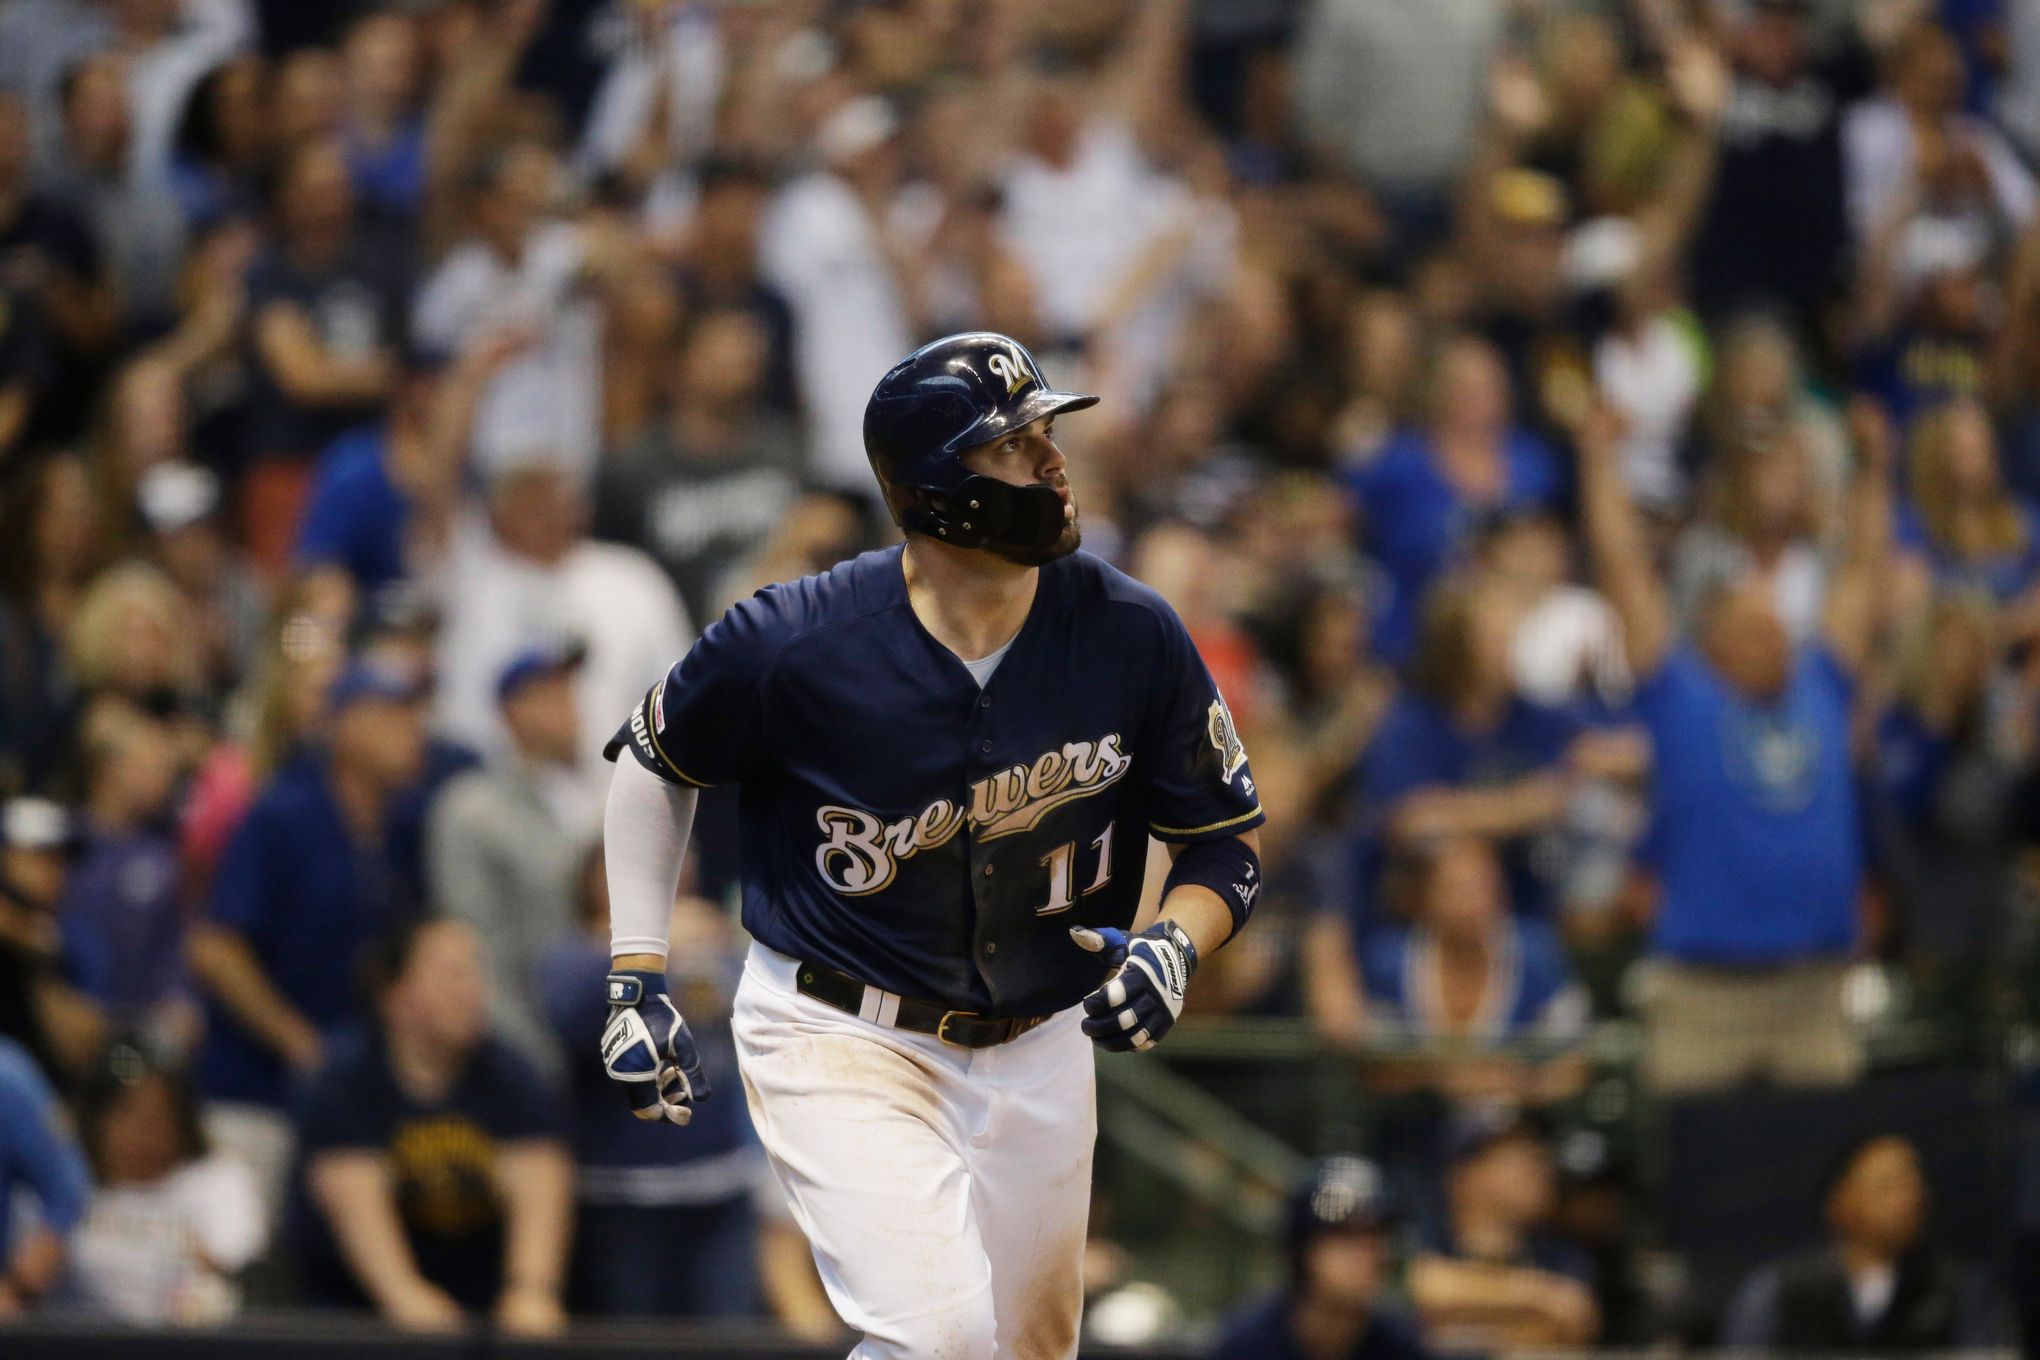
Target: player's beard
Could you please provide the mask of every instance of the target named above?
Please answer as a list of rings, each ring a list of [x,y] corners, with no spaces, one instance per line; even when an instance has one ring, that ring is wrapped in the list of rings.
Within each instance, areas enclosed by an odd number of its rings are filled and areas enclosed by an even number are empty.
[[[1040,567],[1072,553],[1081,545],[1080,516],[1075,512],[1072,498],[1071,512],[1067,517],[1058,536],[1047,544],[1039,545],[989,544],[986,550],[1008,561],[1027,567]],[[1067,486],[1067,481],[1059,476],[1050,483],[1061,489]]]
[[[1004,559],[1023,566],[1039,567],[1075,552],[1081,543],[1081,530],[1078,522],[1073,519],[1066,523],[1062,532],[1053,542],[1043,546],[988,545],[987,550]]]

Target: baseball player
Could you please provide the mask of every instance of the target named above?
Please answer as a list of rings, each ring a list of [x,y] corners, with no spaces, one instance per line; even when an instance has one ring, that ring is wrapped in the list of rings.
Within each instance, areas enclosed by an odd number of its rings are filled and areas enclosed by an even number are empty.
[[[744,924],[754,938],[732,1016],[741,1073],[757,1131],[837,1311],[863,1337],[852,1358],[1065,1360],[1076,1353],[1095,1116],[1093,1048],[1146,1049],[1167,1035],[1198,964],[1245,924],[1260,892],[1255,784],[1230,716],[1178,618],[1159,596],[1085,552],[1053,421],[1098,399],[1051,389],[1026,349],[1003,335],[971,332],[922,347],[881,378],[863,416],[866,451],[905,541],[736,604],[641,702],[607,748],[616,763],[604,822],[613,929],[603,1061],[640,1117],[685,1123],[708,1088],[665,979],[666,931],[698,787],[740,786]],[[1132,933],[1150,835],[1166,842],[1173,861],[1155,923]]]

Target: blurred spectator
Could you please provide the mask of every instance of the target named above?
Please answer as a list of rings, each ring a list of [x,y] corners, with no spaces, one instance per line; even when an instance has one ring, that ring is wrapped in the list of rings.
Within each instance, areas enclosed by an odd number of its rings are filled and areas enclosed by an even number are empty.
[[[1620,645],[1619,626],[1607,602],[1597,592],[1574,581],[1571,544],[1564,524],[1556,515],[1540,509],[1492,515],[1479,538],[1475,562],[1483,578],[1506,599],[1515,616],[1509,666],[1515,688],[1525,698],[1543,706],[1588,714],[1612,710],[1628,698],[1630,683]]]
[[[1928,1007],[1976,1022],[1995,1005],[1990,962],[2009,947],[2009,927],[2018,897],[2021,784],[2035,748],[2034,721],[2040,710],[2029,644],[2024,659],[2001,658],[2002,630],[1985,597],[1961,593],[1936,600],[1926,618],[1915,623],[1898,659],[1897,693],[1877,729],[1871,823],[1881,874],[1895,909],[1894,931]]]
[[[1504,1096],[1541,1103],[1575,1094],[1586,1075],[1577,1062],[1476,1058],[1479,1048],[1516,1039],[1550,1046],[1549,1058],[1581,1042],[1587,1017],[1587,997],[1574,980],[1561,943],[1546,922],[1514,918],[1509,909],[1506,882],[1492,845],[1470,837],[1437,841],[1424,848],[1414,923],[1377,932],[1362,948],[1361,978],[1370,1036],[1473,1046],[1474,1052],[1444,1057],[1430,1077],[1458,1100]]]
[[[1827,593],[1823,633],[1815,643],[1794,644],[1762,577],[1746,576],[1716,586],[1702,605],[1692,643],[1675,635],[1664,589],[1643,549],[1639,520],[1618,477],[1612,428],[1606,418],[1591,420],[1580,437],[1585,520],[1602,588],[1617,610],[1638,689],[1637,711],[1653,742],[1651,857],[1661,893],[1652,935],[1657,964],[1646,1001],[1646,1074],[1662,1092],[1717,1088],[1759,1073],[1790,1083],[1845,1083],[1862,1067],[1861,1043],[1842,1009],[1847,954],[1854,942],[1864,859],[1848,742],[1858,673],[1870,654],[1890,533],[1891,435],[1880,413],[1867,402],[1856,407],[1852,429],[1861,466],[1849,492],[1847,556]]]
[[[290,1076],[306,1077],[320,1065],[331,1034],[359,1014],[350,975],[370,942],[420,911],[392,858],[390,818],[397,799],[424,770],[423,689],[414,677],[389,666],[357,660],[340,673],[327,692],[330,730],[324,749],[305,752],[278,767],[235,834],[217,873],[208,915],[191,937],[192,972],[209,1000],[207,1031],[198,1066],[211,1138],[255,1169],[266,1199],[272,1203],[288,1153],[288,1128],[282,1113]]]
[[[1843,121],[1846,173],[1845,202],[1858,247],[1882,230],[1912,192],[1940,197],[1937,206],[1976,216],[1972,219],[1982,230],[2020,230],[2032,219],[2037,196],[2033,177],[1995,128],[1962,112],[1963,78],[1960,50],[1945,29],[1928,19],[1911,26],[1886,55],[1884,87],[1877,98],[1854,105]]]
[[[275,130],[270,120],[270,70],[259,56],[244,55],[228,60],[206,74],[192,92],[183,112],[172,151],[169,179],[188,227],[195,231],[211,227],[224,219],[257,217],[259,210],[258,176],[272,149]]]
[[[1408,661],[1416,647],[1420,616],[1428,590],[1455,563],[1476,518],[1491,511],[1558,507],[1565,493],[1565,474],[1555,452],[1538,436],[1513,425],[1509,379],[1493,347],[1474,337],[1458,337],[1438,350],[1430,381],[1427,428],[1399,433],[1370,463],[1346,469],[1344,480],[1362,519],[1362,542],[1388,573],[1388,598],[1376,612],[1373,642],[1375,652],[1394,664]]]
[[[1444,0],[1436,4],[1381,4],[1368,0],[1315,0],[1305,15],[1296,45],[1296,93],[1301,132],[1376,193],[1411,237],[1437,232],[1449,215],[1451,193],[1473,144],[1481,113],[1482,77],[1500,32],[1505,7],[1496,0]]]
[[[183,218],[175,198],[162,178],[136,176],[131,169],[132,127],[120,61],[109,54],[84,61],[66,73],[61,88],[63,138],[55,169],[46,177],[52,188],[91,229],[105,258],[126,329],[150,334],[173,316],[172,295],[185,246]]]
[[[112,705],[95,713],[83,732],[85,782],[83,843],[57,905],[66,975],[119,1026],[153,1030],[185,1047],[195,1037],[197,1020],[186,982],[186,914],[176,845],[168,831],[168,813],[183,770],[181,755],[170,727],[132,708]]]
[[[1721,159],[1693,258],[1696,299],[1707,316],[1720,317],[1756,302],[1788,305],[1803,324],[1842,286],[1846,242],[1839,121],[1841,102],[1833,81],[1814,63],[1807,23],[1813,0],[1757,0],[1732,12],[1729,49],[1734,65],[1733,84],[1721,125]]]
[[[627,6],[612,25],[614,53],[588,112],[574,167],[585,180],[612,173],[655,203],[683,192],[675,170],[701,158],[713,144],[718,100],[723,93],[727,50],[714,11],[692,6],[638,3]]]
[[[59,455],[22,470],[0,494],[0,655],[7,662],[0,670],[0,787],[12,792],[48,792],[60,779],[77,700],[62,644],[88,580],[103,551],[95,526],[91,485],[81,459]]]
[[[1583,1256],[1542,1234],[1554,1206],[1555,1167],[1543,1135],[1519,1118],[1500,1113],[1462,1116],[1448,1134],[1445,1213],[1410,1266],[1407,1286],[1430,1344],[1443,1349],[1496,1349],[1529,1346],[1583,1346],[1595,1340],[1601,1325],[1592,1291],[1591,1265]]]
[[[193,89],[209,70],[252,43],[256,33],[256,11],[252,0],[131,0],[113,7],[112,48],[124,58],[134,124],[132,166],[137,180],[160,180],[167,164],[178,121]]]
[[[302,570],[340,570],[365,608],[373,610],[396,588],[435,584],[450,552],[475,407],[485,383],[532,340],[529,331],[506,330],[491,334],[444,368],[413,354],[397,380],[386,421],[342,434],[320,455],[292,554]]]
[[[247,282],[252,351],[248,456],[257,460],[245,485],[242,527],[253,554],[271,572],[280,567],[308,489],[310,459],[348,428],[377,418],[393,386],[409,288],[410,251],[400,237],[366,228],[358,215],[343,145],[324,137],[298,144],[281,160],[275,199],[275,237],[249,271]]]
[[[1927,412],[1913,425],[1906,464],[1910,496],[1897,521],[1897,542],[1903,565],[1908,558],[1926,568],[1936,589],[1982,591],[2002,604],[2018,600],[2030,615],[2034,601],[2021,599],[2040,577],[2040,511],[2028,497],[2004,486],[1996,438],[1986,409],[1973,398],[1957,398]]]
[[[540,970],[541,955],[570,928],[575,871],[599,828],[600,809],[579,777],[580,747],[575,689],[583,652],[542,646],[518,654],[501,671],[493,693],[509,735],[509,747],[487,766],[450,780],[435,805],[428,824],[427,867],[433,909],[471,924],[486,945],[492,1030],[528,1061],[556,1079],[566,1058],[544,1021],[539,999],[547,973]]]
[[[102,250],[88,225],[71,206],[37,182],[32,174],[28,113],[16,98],[0,92],[0,285],[4,285],[10,309],[25,309],[32,329],[10,336],[7,379],[33,378],[37,388],[23,412],[0,412],[8,424],[26,422],[12,431],[13,438],[31,443],[60,442],[78,437],[89,421],[93,382],[118,325],[117,301]]]
[[[1378,1168],[1358,1157],[1333,1157],[1320,1162],[1291,1195],[1286,1236],[1288,1279],[1280,1295],[1242,1307],[1227,1319],[1211,1355],[1217,1360],[1421,1360],[1429,1353],[1412,1326],[1385,1304],[1394,1249],[1390,1235],[1395,1223]]]
[[[181,820],[180,839],[194,889],[204,893],[230,840],[263,785],[281,768],[306,752],[324,721],[326,691],[346,659],[342,638],[353,609],[352,593],[335,588],[332,578],[313,575],[289,584],[278,596],[255,655],[248,662],[244,687],[230,705],[235,739],[218,743],[205,755],[194,772]]]
[[[371,1028],[342,1040],[297,1105],[301,1153],[290,1218],[309,1300],[329,1306],[372,1307],[390,1323],[405,1330],[442,1330],[459,1326],[465,1314],[487,1314],[511,1334],[547,1334],[561,1329],[573,1175],[547,1089],[534,1070],[489,1036],[487,988],[479,938],[465,922],[435,921],[403,927],[368,956],[366,973],[374,1007]]]
[[[619,232],[557,217],[561,171],[550,148],[523,140],[488,156],[472,177],[474,235],[453,249],[420,288],[410,319],[415,342],[427,355],[454,359],[502,330],[523,333],[530,341],[484,387],[474,416],[473,455],[486,476],[542,456],[554,460],[584,492],[591,484],[604,429],[602,396],[604,305],[599,286],[627,278],[632,252]]]
[[[1682,625],[1689,630],[1705,602],[1729,584],[1747,582],[1768,596],[1770,606],[1796,645],[1818,636],[1832,569],[1821,550],[1821,521],[1808,452],[1788,431],[1781,436],[1749,438],[1717,450],[1703,489],[1701,512],[1678,537],[1671,556],[1671,581]]]
[[[236,1276],[262,1253],[268,1238],[268,1220],[249,1170],[236,1160],[208,1152],[193,1091],[184,1073],[154,1062],[130,1045],[116,1044],[78,1096],[79,1134],[97,1184],[89,1212],[75,1237],[73,1280],[87,1307],[137,1325],[203,1325],[221,1322],[239,1310]]]
[[[594,529],[598,537],[632,545],[650,554],[667,570],[693,619],[713,619],[730,602],[726,578],[734,565],[756,550],[801,492],[803,479],[800,438],[790,423],[759,408],[769,355],[767,331],[753,314],[731,308],[697,315],[683,343],[671,382],[671,409],[664,424],[603,462],[595,500]]]
[[[71,676],[87,703],[101,699],[124,700],[160,718],[182,725],[204,711],[212,697],[206,691],[206,659],[200,634],[185,597],[160,570],[141,561],[131,560],[115,565],[96,575],[78,602],[67,637]]]
[[[789,1311],[783,1301],[803,1283],[761,1276],[760,1216],[754,1201],[761,1193],[774,1194],[741,1099],[714,1110],[720,1098],[702,1104],[683,1137],[633,1118],[615,1096],[597,1058],[606,1009],[601,1000],[601,979],[610,969],[607,893],[599,849],[581,857],[573,896],[578,918],[539,963],[542,1016],[566,1061],[581,1210],[575,1240],[573,1305],[601,1316],[745,1317]],[[741,965],[728,924],[710,902],[684,897],[676,908],[670,965],[677,1005],[691,1005],[704,1022],[697,1036],[710,1081],[739,1081],[727,1017]],[[821,1320],[833,1330],[834,1314],[823,1302]]]
[[[1391,852],[1456,835],[1481,836],[1503,843],[1510,899],[1516,911],[1547,915],[1554,901],[1550,867],[1533,856],[1533,843],[1556,827],[1565,813],[1572,770],[1591,754],[1596,744],[1567,713],[1531,703],[1516,692],[1510,673],[1512,618],[1505,596],[1487,581],[1475,580],[1442,586],[1429,600],[1408,689],[1393,701],[1358,768],[1355,791],[1362,811],[1360,932],[1383,920],[1379,877]]]
[[[587,539],[587,503],[572,472],[544,459],[499,466],[488,483],[488,524],[463,523],[457,531],[446,579],[451,583],[437,644],[439,730],[481,751],[503,744],[503,725],[492,698],[496,678],[515,655],[536,643],[585,644],[587,659],[578,690],[583,772],[606,772],[599,753],[619,720],[685,651],[693,632],[678,594],[655,562],[637,549]]]
[[[1925,1240],[1930,1197],[1915,1147],[1900,1135],[1871,1135],[1850,1145],[1835,1159],[1820,1191],[1829,1241],[1758,1270],[1741,1288],[1723,1325],[1722,1344],[1739,1348],[1810,1351],[1873,1351],[1888,1353],[1996,1346],[2004,1342],[2002,1311],[1980,1280]]]
[[[91,1187],[86,1165],[64,1128],[56,1097],[30,1054],[13,1040],[0,1035],[0,1201],[10,1211],[0,1214],[0,1322],[34,1311],[64,1277],[70,1240],[86,1212]],[[36,1212],[31,1220],[14,1212],[20,1190],[32,1193]]]
[[[793,353],[793,318],[785,300],[761,280],[760,228],[772,196],[772,181],[764,165],[727,155],[709,160],[700,167],[694,209],[677,251],[679,288],[685,312],[699,318],[724,309],[745,313],[761,328],[768,348],[754,398],[778,415],[790,415],[797,403]],[[684,386],[672,395],[676,402],[688,394]]]
[[[67,808],[40,798],[14,798],[0,805],[0,1037],[18,1044],[53,1077],[82,1069],[104,1039],[104,1016],[97,1005],[62,976],[63,937],[58,908],[81,838],[79,825]]]
[[[1092,52],[1041,51],[1021,88],[1014,133],[1000,180],[997,248],[1019,266],[1047,345],[1081,345],[1092,370],[1084,382],[1112,402],[1144,410],[1167,380],[1167,365],[1199,300],[1222,295],[1233,277],[1237,222],[1231,206],[1211,188],[1224,180],[1222,163],[1197,143],[1192,125],[1182,116],[1181,69],[1188,4],[1168,2],[1116,8],[1117,28]],[[980,307],[997,309],[998,297],[981,295]]]
[[[907,293],[907,245],[895,240],[889,218],[901,176],[897,114],[882,99],[872,96],[849,100],[830,114],[815,133],[814,150],[820,167],[781,188],[760,227],[759,259],[763,278],[790,306],[794,319],[796,375],[810,434],[810,472],[822,485],[868,494],[870,472],[862,438],[863,405],[887,366],[914,348],[914,332]]]
[[[423,210],[426,185],[426,136],[420,94],[424,54],[416,17],[399,9],[371,8],[352,20],[340,45],[347,105],[342,132],[355,190],[364,205],[396,219],[415,219]]]

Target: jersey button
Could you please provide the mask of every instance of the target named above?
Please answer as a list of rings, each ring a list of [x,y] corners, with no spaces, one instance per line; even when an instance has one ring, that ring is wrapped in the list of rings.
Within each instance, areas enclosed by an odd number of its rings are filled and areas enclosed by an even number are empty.
[[[987,694],[981,694],[977,704],[980,709],[989,709],[992,705],[992,698]]]
[[[987,942],[985,946],[985,953],[989,955],[997,953],[997,945],[995,941],[993,942]]]
[[[983,867],[983,876],[990,877],[994,875],[994,865],[990,863],[986,863]]]
[[[990,755],[994,748],[994,743],[988,739],[980,742],[979,748],[981,753],[986,755]]]

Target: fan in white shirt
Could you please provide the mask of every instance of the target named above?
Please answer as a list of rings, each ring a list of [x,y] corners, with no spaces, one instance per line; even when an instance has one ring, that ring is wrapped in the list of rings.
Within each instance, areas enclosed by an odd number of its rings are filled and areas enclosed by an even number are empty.
[[[633,547],[592,541],[586,536],[587,506],[575,474],[542,457],[499,466],[491,471],[486,518],[470,514],[457,528],[441,592],[436,726],[442,733],[485,752],[503,749],[507,739],[494,695],[495,679],[509,659],[537,643],[576,639],[588,649],[577,687],[584,771],[607,774],[600,748],[615,729],[617,713],[626,713],[688,648],[694,634],[683,605],[665,572],[647,555]]]
[[[206,1152],[191,1093],[183,1079],[155,1067],[131,1048],[115,1048],[107,1070],[94,1078],[81,1098],[80,1131],[98,1186],[88,1216],[72,1239],[74,1283],[88,1305],[134,1324],[198,1324],[222,1321],[238,1310],[239,1296],[232,1278],[263,1252],[270,1227],[251,1171],[229,1155]]]

